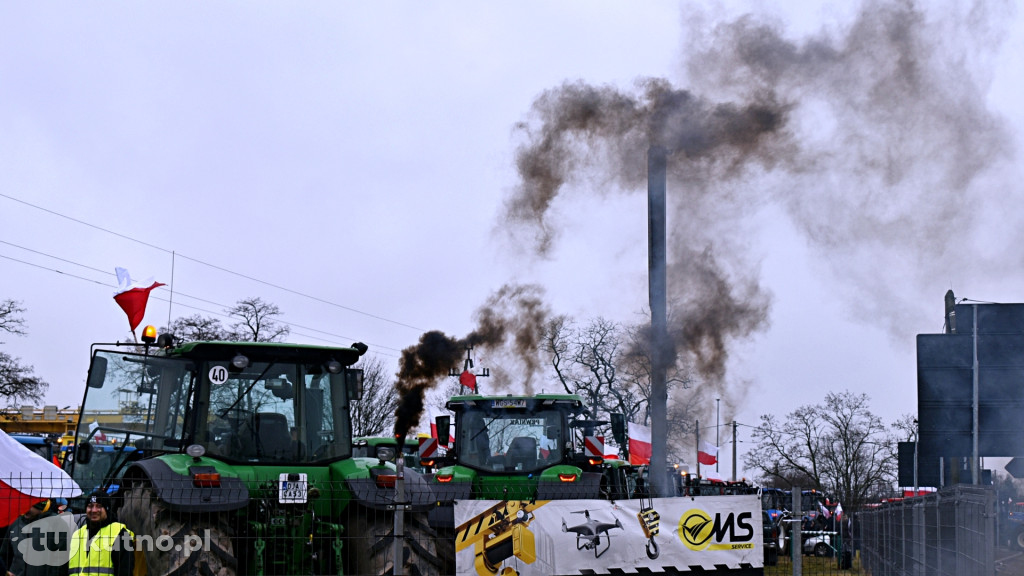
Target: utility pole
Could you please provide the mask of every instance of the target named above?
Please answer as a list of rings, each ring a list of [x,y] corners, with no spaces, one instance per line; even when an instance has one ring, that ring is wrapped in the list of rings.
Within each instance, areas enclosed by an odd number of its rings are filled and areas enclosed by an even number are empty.
[[[659,497],[668,495],[666,473],[667,465],[666,443],[667,429],[667,367],[673,360],[674,349],[669,340],[667,326],[667,275],[666,204],[667,154],[664,148],[652,145],[648,151],[648,206],[649,228],[649,303],[651,311],[651,387],[650,391],[651,439],[650,477],[652,494]]]
[[[737,476],[737,427],[738,427],[737,423],[734,419],[732,423],[733,428],[733,432],[732,469],[732,481],[736,482]]]
[[[720,398],[716,398],[716,447],[720,453]],[[719,472],[719,462],[720,458],[716,458],[716,472]]]

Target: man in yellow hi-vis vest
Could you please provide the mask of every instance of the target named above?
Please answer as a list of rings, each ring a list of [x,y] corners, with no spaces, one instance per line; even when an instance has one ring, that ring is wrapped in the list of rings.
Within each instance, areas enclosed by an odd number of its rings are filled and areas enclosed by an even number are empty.
[[[69,576],[131,576],[134,570],[133,533],[123,524],[114,520],[110,507],[111,502],[108,495],[98,492],[89,497],[86,510],[86,524],[74,533],[71,544],[68,571]]]

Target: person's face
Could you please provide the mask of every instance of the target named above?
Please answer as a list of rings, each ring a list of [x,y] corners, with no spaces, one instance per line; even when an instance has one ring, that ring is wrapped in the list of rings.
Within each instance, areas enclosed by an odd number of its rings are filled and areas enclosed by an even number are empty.
[[[36,506],[32,506],[29,510],[24,513],[23,517],[27,520],[32,520],[38,517],[42,514],[42,509]]]
[[[106,520],[107,516],[106,508],[97,503],[91,502],[87,504],[86,513],[87,519],[92,522],[100,522]]]

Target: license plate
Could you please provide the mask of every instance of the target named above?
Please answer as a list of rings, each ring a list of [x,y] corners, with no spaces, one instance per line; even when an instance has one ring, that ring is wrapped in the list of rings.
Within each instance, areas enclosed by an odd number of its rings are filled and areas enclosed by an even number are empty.
[[[298,480],[288,478],[295,474],[281,473],[279,479],[279,502],[283,504],[299,504],[307,502],[307,473],[302,473],[298,474]]]

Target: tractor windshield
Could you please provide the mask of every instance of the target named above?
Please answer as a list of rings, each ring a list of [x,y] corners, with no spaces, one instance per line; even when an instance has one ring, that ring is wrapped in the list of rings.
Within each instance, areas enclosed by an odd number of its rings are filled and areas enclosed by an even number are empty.
[[[460,464],[482,470],[527,473],[537,471],[562,461],[564,447],[568,437],[565,412],[555,408],[533,410],[502,410],[484,411],[468,410],[461,413],[457,421],[456,443],[457,457]]]
[[[344,374],[330,374],[319,365],[281,362],[254,362],[242,371],[228,371],[225,363],[211,363],[207,364],[210,403],[208,413],[204,419],[208,441],[206,445],[209,454],[240,462],[310,462],[336,459],[349,456],[351,452],[350,429]]]

